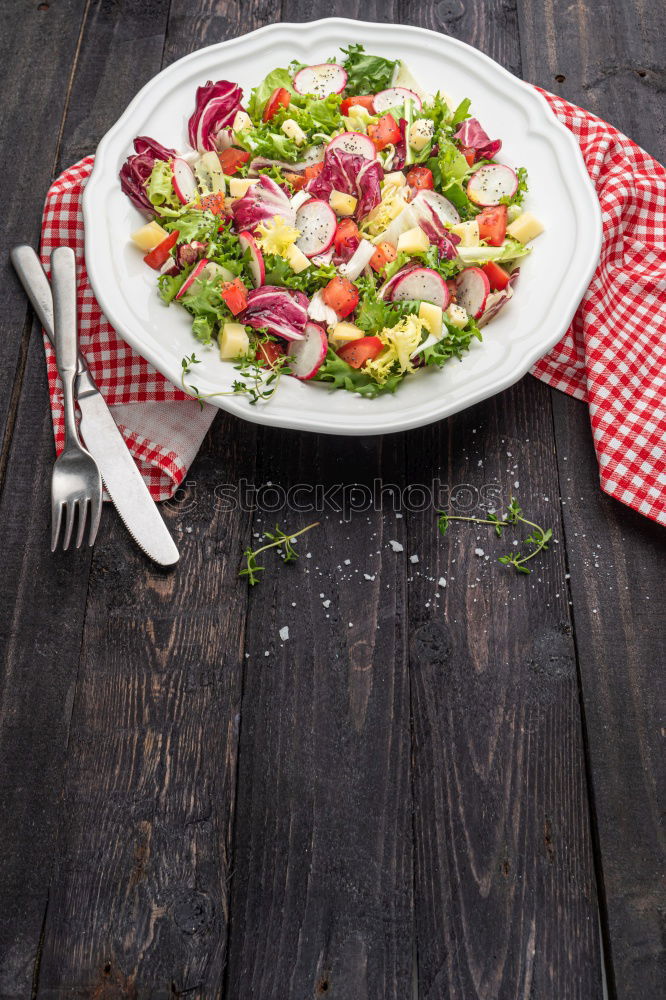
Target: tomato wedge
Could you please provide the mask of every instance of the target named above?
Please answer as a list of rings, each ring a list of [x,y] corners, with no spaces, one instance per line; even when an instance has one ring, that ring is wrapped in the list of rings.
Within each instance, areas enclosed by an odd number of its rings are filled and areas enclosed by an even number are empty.
[[[295,191],[302,190],[306,182],[305,175],[292,172],[284,171],[283,175],[285,179]]]
[[[323,168],[323,161],[312,165],[305,168],[303,176],[306,184],[311,180],[315,178],[320,173]]]
[[[334,236],[334,249],[337,256],[351,256],[360,242],[359,230],[355,221],[350,218],[345,218],[338,223]]]
[[[406,183],[411,187],[422,190],[434,190],[434,181],[432,171],[426,167],[418,166],[413,168],[406,174]]]
[[[256,358],[260,365],[266,365],[271,368],[275,367],[278,360],[286,353],[284,346],[275,341],[267,340],[262,342],[257,346],[256,353]]]
[[[159,270],[166,261],[172,248],[175,246],[179,236],[179,230],[172,233],[156,247],[146,255],[144,257],[144,262],[154,269]]]
[[[499,205],[494,207],[485,209],[476,217],[477,222],[479,226],[479,238],[486,241],[489,246],[501,246],[505,239],[507,224],[507,205]]]
[[[349,109],[353,106],[360,106],[366,109],[371,115],[374,111],[374,95],[361,95],[363,96],[349,97],[344,99],[341,103],[340,108],[340,112],[343,116],[347,116],[349,113]]]
[[[209,210],[215,215],[220,215],[224,213],[225,209],[225,199],[223,193],[216,193],[201,197],[196,206],[202,210]]]
[[[473,165],[476,159],[476,152],[473,148],[469,147],[462,147],[460,151],[464,157],[470,167]]]
[[[401,132],[399,126],[391,114],[388,113],[379,118],[376,124],[370,124],[367,129],[368,135],[371,139],[377,150],[380,151],[390,144],[394,144],[400,141],[401,137]]]
[[[378,244],[374,254],[370,260],[370,265],[374,271],[378,272],[382,271],[387,264],[397,259],[397,250],[395,246],[387,241],[383,241]]]
[[[235,317],[246,308],[248,292],[240,277],[231,282],[224,282],[220,288],[220,294],[223,300]]]
[[[510,276],[498,263],[490,261],[481,267],[488,279],[491,290],[496,291],[504,290],[509,284]]]
[[[282,107],[286,108],[290,105],[291,96],[288,90],[282,87],[278,87],[273,92],[266,105],[262,116],[264,122],[268,122],[277,112]]]
[[[384,345],[378,336],[367,336],[360,339],[346,344],[338,350],[338,356],[355,369],[361,368],[366,362],[375,358],[383,349]]]
[[[234,174],[240,167],[250,159],[251,155],[248,151],[231,147],[220,152],[218,156],[221,166],[225,174],[230,175]]]
[[[356,307],[359,300],[359,291],[353,283],[344,277],[336,276],[323,289],[322,296],[325,304],[334,310],[340,319],[346,318]]]

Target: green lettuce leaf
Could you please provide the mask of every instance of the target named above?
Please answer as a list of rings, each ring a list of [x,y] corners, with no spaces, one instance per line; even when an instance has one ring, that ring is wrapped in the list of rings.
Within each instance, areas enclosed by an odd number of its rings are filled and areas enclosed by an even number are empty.
[[[378,297],[377,290],[372,280],[367,278],[361,278],[356,282],[360,295],[354,323],[365,332],[378,332],[384,329],[393,327],[406,315],[418,312],[418,303],[412,302],[388,302]],[[407,256],[403,254],[403,263]]]
[[[318,290],[324,287],[336,274],[336,268],[331,264],[317,267],[311,264],[308,268],[298,274],[294,272],[289,263],[282,257],[271,254],[265,254],[264,258],[266,270],[265,284],[270,285],[282,286],[305,292],[310,297]]]
[[[440,341],[422,352],[422,356],[426,365],[441,367],[453,357],[460,359],[468,350],[473,339],[482,340],[482,334],[475,320],[471,316],[465,327],[460,329],[445,321],[446,332]]]
[[[367,94],[375,94],[390,87],[397,61],[366,54],[363,45],[357,44],[350,44],[348,48],[341,49],[346,56],[343,66],[347,73],[348,77],[345,94],[357,96]]]
[[[292,84],[293,75],[288,68],[278,68],[270,72],[259,85],[251,91],[251,96],[247,108],[247,113],[254,122],[260,122],[265,106],[275,89],[282,87],[289,91],[292,96],[295,92]]]
[[[173,172],[171,163],[161,160],[156,160],[149,178],[146,184],[146,194],[159,215],[178,213],[182,208],[182,204],[175,193],[172,182],[173,178]]]
[[[330,384],[331,389],[342,389],[359,394],[368,398],[373,398],[381,394],[393,393],[404,376],[399,374],[389,376],[383,384],[379,384],[361,369],[355,369],[348,364],[329,347],[326,358],[315,377],[316,380]]]
[[[489,261],[500,262],[511,262],[526,256],[531,252],[531,248],[507,236],[502,246],[498,247],[485,246],[475,247],[457,247],[458,256],[465,266],[477,263],[485,263]]]

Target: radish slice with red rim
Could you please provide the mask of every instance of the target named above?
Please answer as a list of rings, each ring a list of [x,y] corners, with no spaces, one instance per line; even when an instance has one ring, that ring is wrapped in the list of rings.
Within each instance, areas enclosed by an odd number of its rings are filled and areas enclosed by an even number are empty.
[[[319,199],[310,199],[301,206],[296,214],[296,228],[302,233],[296,241],[296,246],[307,256],[311,258],[325,252],[332,245],[337,225],[337,217],[326,201]]]
[[[181,157],[176,157],[173,161],[173,186],[177,196],[182,204],[188,204],[194,200],[198,194],[198,190],[195,176],[193,171],[189,164]]]
[[[501,164],[490,164],[482,166],[473,173],[469,180],[467,187],[467,195],[472,202],[483,207],[494,207],[501,203],[502,198],[511,198],[515,193],[518,186],[518,180],[514,171],[508,166]]]
[[[249,251],[250,257],[249,268],[252,276],[254,287],[257,288],[264,284],[265,276],[265,267],[263,255],[256,241],[250,232],[244,231],[239,234],[238,239],[240,245],[244,252]]]
[[[407,88],[399,87],[394,87],[381,91],[375,95],[373,103],[375,114],[381,114],[393,108],[404,105],[405,101],[411,99],[416,110],[420,110],[422,106],[421,100],[415,92]]]
[[[429,302],[445,310],[450,300],[450,292],[445,280],[433,269],[417,267],[402,276],[392,287],[390,293],[391,301],[411,300]]]
[[[377,151],[372,141],[367,135],[357,132],[352,131],[342,133],[331,140],[327,148],[329,150],[338,148],[343,152],[364,157],[365,159],[372,160],[377,159]]]
[[[332,94],[342,93],[347,83],[348,74],[342,67],[334,63],[324,63],[303,68],[293,77],[293,86],[297,93],[303,95],[310,94],[322,99]]]
[[[455,279],[457,304],[464,308],[469,315],[477,320],[483,314],[490,291],[490,283],[484,271],[474,266],[463,270]]]
[[[324,328],[316,323],[308,322],[305,327],[303,340],[293,341],[290,345],[288,351],[290,373],[300,380],[306,381],[312,379],[317,373],[324,361],[328,348],[328,341]]]

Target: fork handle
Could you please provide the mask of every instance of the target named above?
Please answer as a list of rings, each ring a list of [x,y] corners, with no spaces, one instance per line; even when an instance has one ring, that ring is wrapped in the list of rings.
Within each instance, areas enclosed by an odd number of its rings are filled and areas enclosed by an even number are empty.
[[[76,265],[74,251],[68,247],[58,247],[52,252],[51,261],[55,346],[57,367],[62,382],[65,417],[65,433],[66,443],[79,440],[75,417],[74,384],[77,368],[78,356],[76,302]]]

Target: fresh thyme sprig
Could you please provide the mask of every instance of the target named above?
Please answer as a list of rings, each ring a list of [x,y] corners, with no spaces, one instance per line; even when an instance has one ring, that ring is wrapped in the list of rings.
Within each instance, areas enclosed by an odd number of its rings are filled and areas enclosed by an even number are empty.
[[[181,359],[181,385],[184,392],[196,398],[203,409],[203,400],[213,397],[240,394],[248,395],[250,405],[269,400],[277,389],[281,376],[290,373],[287,356],[283,355],[277,358],[273,364],[269,366],[250,356],[244,356],[236,359],[235,369],[248,381],[235,380],[230,391],[222,390],[204,394],[194,385],[186,384],[185,378],[192,373],[192,367],[202,361],[194,353]]]
[[[552,537],[552,529],[544,529],[524,516],[516,498],[511,497],[507,510],[502,519],[493,513],[488,514],[488,518],[481,518],[465,516],[449,515],[443,511],[439,511],[438,527],[441,534],[445,535],[451,521],[463,521],[479,524],[486,524],[494,526],[497,537],[501,537],[505,527],[522,523],[534,529],[524,541],[524,544],[533,547],[523,555],[519,550],[500,557],[497,560],[504,565],[512,566],[519,573],[528,574],[532,571],[525,564],[544,550],[548,550],[548,543]]]
[[[298,531],[291,533],[284,532],[276,523],[275,532],[265,531],[263,537],[271,540],[268,543],[254,550],[249,546],[244,552],[245,565],[239,572],[239,576],[247,576],[250,587],[256,585],[260,579],[259,574],[265,571],[265,567],[258,565],[257,560],[259,554],[272,548],[277,548],[284,562],[287,563],[295,561],[299,556],[293,544],[296,538],[320,524],[315,522]]]

